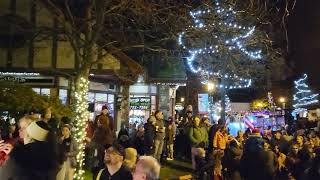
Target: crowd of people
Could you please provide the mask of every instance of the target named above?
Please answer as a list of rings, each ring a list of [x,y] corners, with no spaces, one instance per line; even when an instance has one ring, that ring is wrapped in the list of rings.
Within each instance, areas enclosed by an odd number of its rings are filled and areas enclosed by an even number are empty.
[[[51,116],[51,111],[49,107],[41,113],[33,111],[25,115],[16,123],[12,123],[2,120],[0,122],[0,130],[1,134],[0,147],[0,180],[70,180],[74,179],[75,169],[78,165],[76,158],[79,151],[77,142],[72,135],[72,126],[68,118],[64,118],[58,123]],[[111,179],[155,180],[159,178],[160,170],[160,166],[157,160],[151,156],[139,156],[135,148],[125,147],[117,143],[113,126],[113,121],[108,112],[108,108],[104,106],[101,113],[93,123],[88,122],[86,145],[86,159],[87,167],[90,167],[89,171],[92,171],[93,175],[92,179],[98,180]]]
[[[219,120],[216,124],[211,124],[209,119],[205,117],[194,116],[192,111],[187,111],[185,115],[180,118],[178,113],[175,118],[169,117],[166,121],[164,113],[158,110],[149,117],[146,123],[123,125],[117,134],[116,132],[113,119],[109,115],[107,106],[103,106],[100,114],[92,121],[88,121],[87,131],[85,141],[86,145],[85,152],[85,168],[93,173],[93,180],[115,179],[154,180],[159,179],[160,170],[162,165],[175,159],[191,161],[193,170],[192,174],[194,179],[205,180],[218,180],[222,179],[233,180],[264,180],[276,179],[283,180],[300,179],[304,180],[320,179],[320,149],[319,128],[304,128],[300,125],[293,131],[287,131],[288,127],[284,127],[273,131],[271,127],[266,130],[260,129],[249,129],[245,132],[238,131],[236,138],[229,134],[227,126],[223,120]],[[77,143],[73,137],[72,124],[68,120],[63,120],[59,123],[53,122],[49,108],[40,115],[36,113],[27,114],[15,124],[1,122],[0,161],[0,179],[26,180],[33,179],[41,180],[53,179],[60,180],[73,179],[74,171],[77,166],[76,156],[79,150]]]

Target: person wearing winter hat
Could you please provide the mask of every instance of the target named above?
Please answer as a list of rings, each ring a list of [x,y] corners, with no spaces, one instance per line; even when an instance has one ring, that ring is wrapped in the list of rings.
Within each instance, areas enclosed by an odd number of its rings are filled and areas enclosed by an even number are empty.
[[[1,179],[19,179],[23,180],[40,179],[38,180],[47,179],[55,179],[58,170],[59,160],[57,150],[57,145],[52,134],[48,125],[43,121],[30,122],[32,123],[26,128],[26,133],[24,136],[24,145],[18,146],[14,148],[10,155],[10,157],[3,167],[0,168],[0,175]]]
[[[91,165],[93,169],[99,169],[104,166],[104,148],[107,144],[109,146],[113,144],[115,135],[112,117],[109,114],[109,110],[108,108],[105,104],[102,108],[101,114],[97,116],[94,122],[94,132],[92,138],[93,139],[87,138],[88,143],[89,141],[90,143],[90,148],[91,154],[95,160]]]
[[[154,148],[153,146],[156,132],[156,126],[155,128],[156,118],[154,116],[150,116],[146,124],[144,124],[144,130],[145,128],[144,135],[144,150],[146,155],[151,155],[155,152],[153,152]]]

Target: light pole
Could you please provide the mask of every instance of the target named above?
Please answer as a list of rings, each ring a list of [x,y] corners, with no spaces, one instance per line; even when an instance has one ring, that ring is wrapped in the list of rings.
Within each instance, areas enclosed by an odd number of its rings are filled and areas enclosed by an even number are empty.
[[[282,109],[285,109],[285,105],[286,99],[284,97],[280,97],[279,100],[280,103],[282,103]]]

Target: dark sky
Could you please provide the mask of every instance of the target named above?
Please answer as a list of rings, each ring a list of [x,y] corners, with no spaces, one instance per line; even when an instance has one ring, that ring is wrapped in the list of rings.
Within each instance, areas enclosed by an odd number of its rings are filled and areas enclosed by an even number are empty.
[[[296,8],[291,14],[288,25],[289,38],[290,50],[290,61],[293,61],[295,63],[295,67],[294,71],[297,76],[302,73],[307,73],[309,76],[310,82],[313,88],[320,88],[320,24],[320,0],[297,0]]]

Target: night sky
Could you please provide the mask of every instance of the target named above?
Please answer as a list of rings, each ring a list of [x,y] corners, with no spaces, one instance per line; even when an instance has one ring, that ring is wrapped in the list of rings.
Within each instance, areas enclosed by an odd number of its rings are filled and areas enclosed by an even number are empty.
[[[288,25],[289,38],[290,50],[290,56],[289,60],[294,62],[295,66],[294,71],[294,75],[297,76],[303,73],[308,73],[311,85],[314,88],[320,89],[320,50],[320,0],[297,0],[296,8],[291,14]]]

